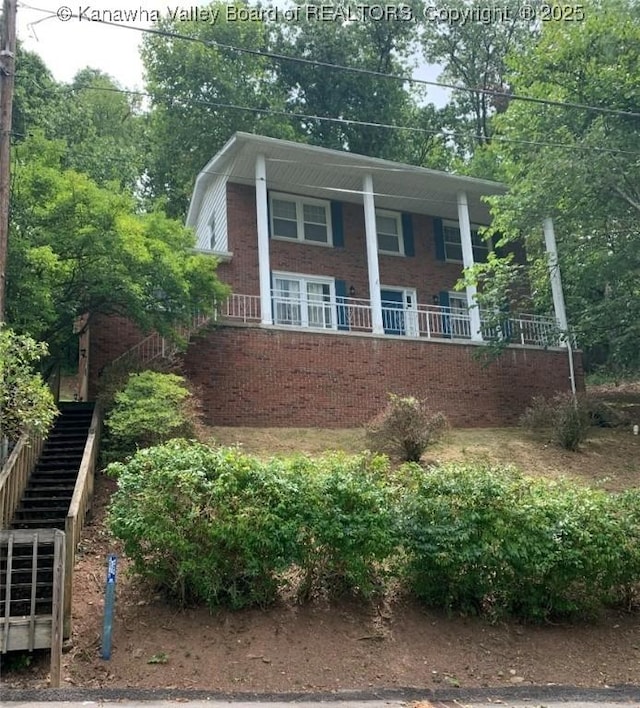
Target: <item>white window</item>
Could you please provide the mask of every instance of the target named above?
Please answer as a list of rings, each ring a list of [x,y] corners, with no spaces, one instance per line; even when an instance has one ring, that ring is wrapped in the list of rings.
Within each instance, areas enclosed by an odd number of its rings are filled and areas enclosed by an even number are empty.
[[[457,222],[450,222],[444,221],[443,228],[445,255],[446,261],[463,262],[460,227]],[[479,234],[479,230],[484,227],[473,225],[471,227],[471,236],[474,262],[479,263],[486,262],[490,246],[489,242],[484,240]]]
[[[319,244],[332,245],[331,218],[330,203],[326,201],[277,193],[270,193],[271,234],[275,238],[302,241]]]
[[[273,279],[274,320],[276,324],[325,329],[336,329],[335,304],[335,285],[333,280],[295,274],[274,273]]]
[[[216,250],[216,224],[215,213],[212,213],[208,223],[209,235],[209,246],[210,250]]]
[[[378,250],[382,253],[404,255],[404,248],[402,228],[401,215],[396,212],[376,210],[376,225],[378,245]]]

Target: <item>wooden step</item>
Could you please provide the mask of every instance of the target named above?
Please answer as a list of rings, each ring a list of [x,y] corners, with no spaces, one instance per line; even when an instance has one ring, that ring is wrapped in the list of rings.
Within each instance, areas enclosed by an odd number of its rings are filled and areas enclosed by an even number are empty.
[[[67,495],[72,496],[76,482],[70,483],[43,483],[26,488],[24,498],[37,497],[48,494],[57,495]]]
[[[19,519],[14,521],[11,525],[11,529],[59,529],[64,532],[66,513],[62,518],[53,518],[29,519]]]
[[[19,506],[15,513],[14,520],[34,518],[45,515],[49,518],[54,518],[60,515],[66,516],[68,509],[68,504],[62,504],[58,505],[51,505],[47,507],[43,507]]]
[[[56,506],[62,505],[70,503],[72,496],[72,492],[65,494],[57,494],[37,496],[33,495],[28,497],[24,495],[21,500],[20,507],[41,508],[51,505]],[[39,491],[36,487],[35,491]]]

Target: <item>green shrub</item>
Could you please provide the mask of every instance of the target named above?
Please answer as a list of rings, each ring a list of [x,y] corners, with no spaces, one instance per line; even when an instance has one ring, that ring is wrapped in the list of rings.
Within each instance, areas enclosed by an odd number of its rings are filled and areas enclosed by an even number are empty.
[[[316,460],[300,458],[262,462],[235,449],[213,449],[197,443],[177,440],[139,451],[129,462],[110,464],[108,471],[117,476],[119,485],[108,512],[111,531],[120,538],[136,572],[180,601],[235,607],[267,604],[294,581],[299,597],[336,595],[348,591],[368,598],[401,580],[413,593],[431,606],[486,614],[492,618],[509,615],[538,620],[581,614],[630,597],[640,578],[640,491],[613,495],[563,482],[529,479],[511,469],[455,464],[427,471],[412,462],[393,472],[386,457],[331,455]]]
[[[140,450],[127,464],[113,463],[107,470],[118,477],[118,489],[112,499],[108,520],[112,532],[123,541],[126,554],[132,561],[135,572],[180,601],[239,607],[252,604],[265,605],[276,596],[278,574],[290,566],[297,531],[295,518],[289,515],[290,501],[296,491],[275,463],[266,466],[235,449],[212,449],[200,444],[174,440],[160,446]]]
[[[35,433],[45,436],[51,428],[58,413],[52,394],[42,377],[37,371],[37,363],[48,354],[46,344],[37,342],[27,335],[18,335],[0,322],[0,469],[3,462],[3,437],[15,444],[23,432]]]
[[[333,454],[318,459],[300,458],[290,462],[290,473],[296,478],[296,487],[299,491],[296,507],[298,530],[296,564],[303,576],[298,593],[301,598],[321,593],[332,597],[349,591],[365,598],[383,590],[388,560],[395,552],[398,542],[396,531],[397,520],[389,478],[389,463],[387,458],[378,456]]]
[[[389,401],[385,409],[366,426],[367,441],[371,449],[394,456],[404,461],[418,462],[429,445],[440,439],[449,426],[446,416],[442,412],[435,413],[430,410],[426,402],[410,396],[404,397],[389,393]]]
[[[638,546],[640,532],[638,496],[624,498],[570,484],[529,479],[512,470],[460,465],[449,465],[414,477],[406,494],[402,512],[405,544],[408,556],[407,579],[414,593],[430,605],[486,614],[493,617],[508,615],[539,620],[588,612],[619,597],[621,590],[639,579]]]
[[[588,438],[591,424],[591,420],[588,403],[584,397],[579,396],[574,398],[570,393],[559,393],[551,398],[537,397],[533,398],[530,406],[525,410],[520,422],[522,426],[532,430],[549,430],[554,441],[565,449],[575,451],[579,449],[580,444]]]
[[[114,534],[124,542],[125,552],[132,559],[135,572],[184,602],[191,601],[235,607],[269,603],[295,574],[300,597],[351,590],[368,597],[378,586],[382,565],[398,546],[394,531],[396,521],[384,482],[389,462],[384,458],[332,456],[315,461],[304,458],[261,462],[232,448],[212,450],[200,444],[172,441],[164,445],[139,451],[129,462],[111,464],[107,470],[118,477],[119,486],[110,508],[110,525]]]
[[[132,453],[138,448],[150,447],[176,437],[193,437],[195,433],[195,408],[192,396],[185,384],[184,378],[173,374],[146,371],[130,375],[124,389],[114,395],[114,405],[105,422],[107,432],[106,453],[109,459],[118,459]]]

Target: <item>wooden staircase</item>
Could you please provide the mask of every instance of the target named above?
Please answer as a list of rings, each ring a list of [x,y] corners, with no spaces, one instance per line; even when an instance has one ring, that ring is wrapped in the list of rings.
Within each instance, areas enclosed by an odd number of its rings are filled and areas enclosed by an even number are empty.
[[[27,487],[16,511],[10,527],[15,529],[56,528],[65,531],[65,525],[93,415],[94,403],[60,403],[60,413],[50,434],[46,441],[38,462],[28,481]]]
[[[100,411],[93,403],[60,403],[60,413],[39,455],[29,455],[29,443],[21,442],[17,450],[26,460],[24,464],[11,457],[0,475],[0,508],[5,509],[4,524],[9,527],[0,531],[0,654],[8,651],[54,647],[54,636],[70,636],[73,575],[75,552],[91,497],[99,441]],[[30,464],[27,477],[25,467],[29,458]]]

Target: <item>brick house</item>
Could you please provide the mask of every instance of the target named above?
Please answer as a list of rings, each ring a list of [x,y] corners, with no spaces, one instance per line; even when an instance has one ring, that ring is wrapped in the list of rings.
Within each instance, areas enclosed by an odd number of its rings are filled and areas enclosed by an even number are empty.
[[[219,425],[348,427],[360,425],[381,409],[389,392],[428,397],[434,408],[445,411],[455,426],[483,426],[513,424],[533,395],[570,389],[568,350],[558,338],[557,318],[513,313],[509,321],[511,343],[499,359],[485,367],[474,354],[483,346],[483,315],[475,304],[475,289],[453,290],[464,268],[487,257],[489,246],[478,235],[478,228],[489,223],[489,212],[481,197],[506,191],[503,185],[359,155],[237,132],[198,175],[186,223],[196,231],[198,250],[218,258],[218,277],[232,287],[232,296],[221,308],[216,327],[197,331],[184,357],[185,372],[199,390],[208,422]],[[108,347],[109,327],[92,331],[92,361],[98,366],[120,351]],[[136,332],[120,328],[117,345],[122,349],[135,340]],[[578,387],[583,384],[580,352],[571,355]]]

